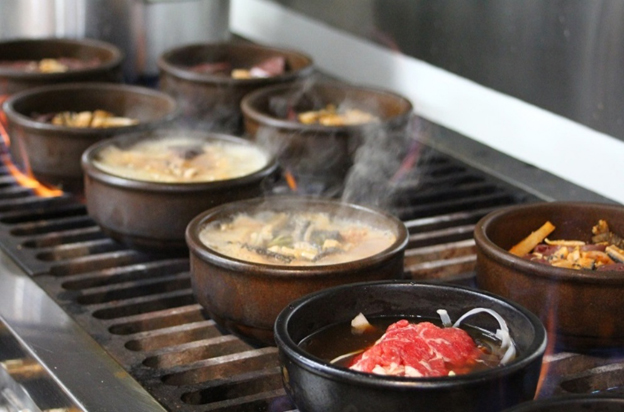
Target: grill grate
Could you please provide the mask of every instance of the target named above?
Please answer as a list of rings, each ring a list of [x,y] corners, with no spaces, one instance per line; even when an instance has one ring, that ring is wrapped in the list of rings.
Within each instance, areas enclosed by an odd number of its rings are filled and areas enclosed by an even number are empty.
[[[5,168],[0,173],[0,246],[69,314],[116,360],[169,411],[285,411],[294,409],[284,395],[275,348],[256,348],[220,330],[195,301],[191,289],[188,262],[186,258],[147,254],[129,249],[106,237],[89,217],[80,201],[66,194],[55,198],[43,198],[18,185]],[[400,184],[400,194],[389,210],[404,220],[410,231],[410,240],[405,259],[407,275],[415,279],[429,279],[471,282],[475,259],[472,232],[475,223],[488,212],[504,205],[537,200],[536,198],[493,180],[453,159],[428,149],[427,162],[420,170],[417,181],[413,180]],[[589,368],[606,368],[592,356],[577,361],[562,357],[549,361],[565,380],[548,382],[553,392],[588,392],[587,387],[596,388],[596,376],[622,375],[622,366],[583,378]],[[565,368],[569,364],[582,366],[578,369]]]

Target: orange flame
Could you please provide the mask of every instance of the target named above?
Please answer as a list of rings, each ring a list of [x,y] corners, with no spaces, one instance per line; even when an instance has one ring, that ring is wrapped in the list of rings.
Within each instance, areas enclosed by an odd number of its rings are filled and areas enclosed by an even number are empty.
[[[546,325],[548,337],[548,343],[544,355],[544,359],[551,355],[554,354],[555,350],[556,342],[554,338],[556,335],[555,306],[556,305],[550,305],[547,318],[548,320]],[[540,373],[536,390],[536,394],[535,398],[539,398],[541,393],[544,388],[545,380],[546,382],[550,369],[550,362],[543,362]]]
[[[297,190],[297,183],[295,177],[289,171],[285,171],[284,176],[285,179],[288,186],[293,192]]]
[[[19,170],[11,161],[8,156],[2,156],[1,159],[10,174],[15,178],[17,183],[22,186],[33,190],[38,195],[42,197],[57,197],[63,194],[61,190],[54,188],[47,187],[38,181],[33,177],[26,174]],[[5,126],[6,122],[6,114],[0,109],[0,144],[4,144],[7,149],[10,145],[10,139]],[[6,98],[6,96],[0,96],[0,105]]]

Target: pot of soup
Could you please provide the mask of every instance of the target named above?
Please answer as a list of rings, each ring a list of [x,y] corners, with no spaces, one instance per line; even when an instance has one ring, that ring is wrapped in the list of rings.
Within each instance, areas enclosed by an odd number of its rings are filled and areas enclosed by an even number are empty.
[[[40,87],[21,92],[10,97],[2,106],[6,114],[9,134],[11,138],[10,151],[14,163],[31,172],[37,180],[59,187],[66,191],[81,193],[83,183],[81,157],[84,151],[96,142],[125,134],[156,129],[175,119],[177,111],[176,103],[171,97],[161,92],[143,87],[122,84],[100,83],[73,83]]]
[[[246,140],[227,135],[187,130],[160,130],[149,132],[130,134],[101,142],[86,150],[81,160],[85,176],[85,196],[88,213],[101,226],[102,230],[116,240],[138,249],[186,253],[185,228],[191,219],[207,209],[225,203],[257,196],[262,193],[262,180],[276,171],[278,165],[266,152]]]
[[[289,304],[279,315],[275,323],[275,331],[284,388],[300,411],[313,412],[355,411],[366,412],[413,410],[419,411],[472,412],[496,412],[534,397],[547,341],[545,328],[536,316],[521,306],[492,294],[458,286],[418,283],[411,281],[382,281],[340,286],[311,294]]]
[[[365,207],[328,199],[288,196],[275,196],[264,199],[259,198],[225,204],[204,212],[192,220],[186,231],[186,238],[190,253],[193,290],[199,302],[219,325],[256,344],[274,345],[273,324],[279,312],[292,301],[306,294],[332,286],[371,280],[394,279],[403,277],[403,258],[408,239],[407,229],[400,220],[386,213]]]
[[[122,63],[124,56],[120,49],[113,45],[105,42],[89,39],[79,39],[43,38],[41,39],[13,39],[0,42],[0,95],[16,93],[28,89],[41,86],[63,83],[78,82],[122,82]]]

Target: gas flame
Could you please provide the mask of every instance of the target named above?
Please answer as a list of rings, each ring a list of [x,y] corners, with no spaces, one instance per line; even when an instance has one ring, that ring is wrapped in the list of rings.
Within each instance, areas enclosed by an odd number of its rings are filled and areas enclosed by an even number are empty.
[[[63,194],[61,190],[54,188],[47,187],[38,181],[33,177],[22,172],[12,163],[8,156],[2,156],[1,158],[2,162],[8,171],[15,179],[17,183],[21,186],[32,189],[38,196],[45,197],[57,197]],[[0,109],[0,144],[4,144],[7,149],[10,145],[10,139],[6,127],[6,114]],[[0,96],[0,105],[6,98],[6,96]]]
[[[297,184],[296,180],[294,176],[290,171],[286,170],[284,174],[284,177],[286,182],[288,186],[293,192],[297,192]]]
[[[554,338],[556,336],[555,305],[550,305],[547,317],[548,321],[546,326],[549,339],[544,355],[544,359],[555,353],[556,342]],[[551,394],[543,394],[542,391],[546,391],[545,383],[548,377],[550,369],[550,362],[543,362],[540,373],[536,390],[536,394],[535,398],[539,398],[542,395],[548,396]]]

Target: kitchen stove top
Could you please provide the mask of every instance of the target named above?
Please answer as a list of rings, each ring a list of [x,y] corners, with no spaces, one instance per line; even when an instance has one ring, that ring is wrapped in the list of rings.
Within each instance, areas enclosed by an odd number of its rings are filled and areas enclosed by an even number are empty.
[[[0,178],[0,314],[11,331],[71,402],[54,407],[86,410],[181,411],[287,411],[295,409],[284,396],[275,348],[258,348],[220,330],[196,302],[191,291],[187,257],[145,254],[125,247],[106,237],[88,216],[83,204],[69,193],[46,199],[16,185],[15,180],[2,168]],[[515,161],[441,128],[426,143],[427,154],[418,181],[404,182],[404,195],[389,208],[404,220],[410,231],[410,242],[406,255],[406,277],[418,280],[441,281],[472,285],[474,260],[473,226],[481,216],[496,208],[515,203],[574,198],[578,200],[609,201],[545,173]],[[582,393],[618,393],[624,385],[624,361],[621,353],[581,354],[554,351],[545,357],[546,376],[538,396],[549,397]]]

